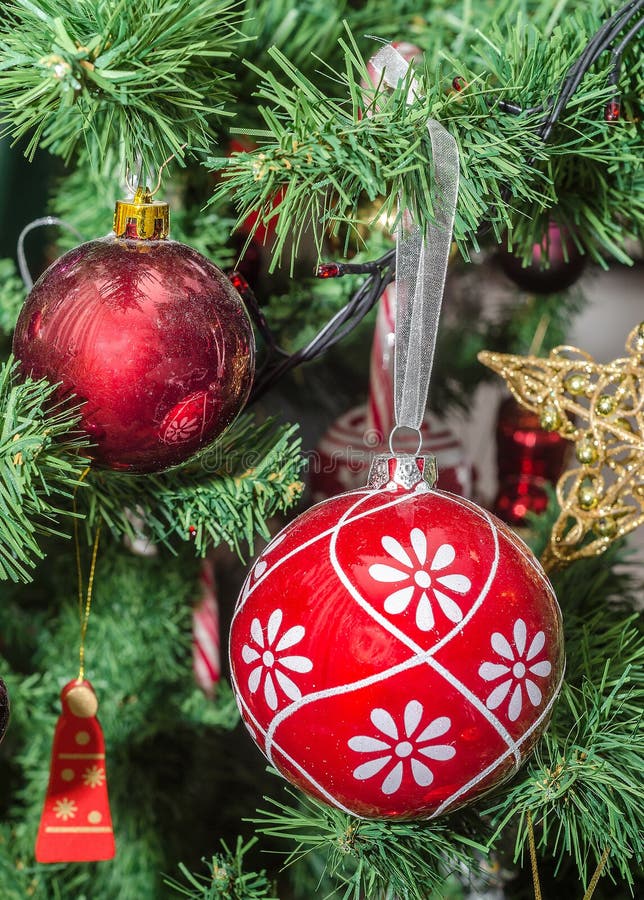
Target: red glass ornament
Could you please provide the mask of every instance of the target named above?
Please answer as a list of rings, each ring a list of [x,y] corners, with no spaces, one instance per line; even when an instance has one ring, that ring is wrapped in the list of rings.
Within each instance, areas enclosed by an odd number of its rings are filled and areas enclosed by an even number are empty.
[[[586,258],[580,252],[567,230],[552,221],[542,242],[533,246],[532,263],[524,267],[521,259],[506,250],[499,251],[498,258],[504,273],[523,289],[532,293],[553,293],[565,290],[578,280],[585,266]]]
[[[348,492],[311,508],[280,532],[258,559],[246,580],[233,617],[230,644],[232,681],[243,720],[261,750],[289,781],[313,796],[354,815],[370,818],[412,819],[434,817],[471,802],[516,772],[545,728],[562,681],[564,667],[561,616],[551,585],[533,554],[503,523],[470,501],[432,489],[422,480],[414,457],[378,458],[374,463],[369,488]]]
[[[529,513],[541,514],[549,504],[545,485],[555,483],[563,472],[565,460],[570,443],[554,431],[548,432],[542,429],[537,415],[521,406],[513,397],[508,397],[502,403],[499,409],[496,432],[498,481],[498,490],[493,506],[494,514],[512,525],[523,525]]]
[[[5,683],[0,678],[0,741],[2,741],[8,725],[10,713],[10,707],[9,698]]]
[[[13,347],[24,373],[60,384],[58,398],[73,394],[83,401],[82,426],[96,446],[91,451],[97,465],[125,472],[138,473],[158,472],[186,461],[207,446],[230,425],[244,405],[252,383],[254,364],[254,339],[251,325],[242,301],[222,271],[188,246],[169,240],[132,240],[110,236],[78,246],[56,261],[35,284],[18,319]]]

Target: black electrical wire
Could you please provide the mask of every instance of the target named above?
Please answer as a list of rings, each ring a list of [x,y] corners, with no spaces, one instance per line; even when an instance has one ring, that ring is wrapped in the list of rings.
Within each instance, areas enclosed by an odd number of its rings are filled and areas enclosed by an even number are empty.
[[[386,288],[395,278],[395,248],[376,260],[365,264],[333,263],[319,266],[318,277],[341,277],[347,274],[368,274],[367,278],[343,308],[334,315],[305,347],[291,354],[278,345],[254,295],[245,281],[238,273],[233,273],[231,279],[242,295],[252,318],[267,346],[266,360],[257,372],[248,403],[254,402],[271,388],[283,375],[301,364],[318,358],[353,330],[376,303]],[[510,101],[495,101],[495,107],[510,115],[531,114],[544,110],[545,116],[537,130],[537,135],[544,143],[548,141],[554,128],[585,75],[597,60],[612,44],[644,6],[644,0],[630,0],[605,21],[590,40],[578,58],[567,71],[558,94],[541,105],[525,109]],[[623,50],[644,24],[644,17],[633,24],[611,52],[612,66],[609,84],[617,85]],[[513,193],[509,185],[502,189],[501,196],[506,202]],[[476,232],[480,236],[487,229],[488,225]]]
[[[331,276],[327,275],[322,277],[340,277],[344,275],[368,273],[368,277],[353,295],[346,305],[332,317],[306,346],[291,354],[279,347],[270,332],[260,308],[250,288],[237,273],[233,273],[232,279],[242,296],[252,318],[268,345],[267,359],[256,375],[248,402],[253,403],[289,371],[303,363],[316,359],[351,332],[373,307],[389,284],[394,280],[395,266],[395,249],[391,249],[376,261],[362,265],[350,264],[332,264],[337,271]]]
[[[634,16],[638,14],[644,5],[644,0],[638,0],[627,4],[606,21],[591,40],[578,60],[571,67],[565,78],[558,98],[545,121],[540,127],[538,132],[543,142],[547,141],[557,121],[563,113],[567,104],[573,95],[586,73],[599,57],[610,45],[617,36]]]

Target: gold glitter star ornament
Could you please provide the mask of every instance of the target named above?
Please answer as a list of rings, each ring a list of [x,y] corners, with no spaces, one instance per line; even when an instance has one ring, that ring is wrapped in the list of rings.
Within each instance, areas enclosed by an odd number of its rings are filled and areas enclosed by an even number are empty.
[[[526,357],[483,351],[477,356],[482,363],[501,375],[518,402],[539,415],[542,428],[557,432],[574,443],[575,465],[559,479],[556,491],[561,512],[553,527],[549,546],[542,557],[543,566],[550,569],[579,558],[600,555],[614,540],[627,534],[644,522],[644,322],[633,329],[626,342],[627,356],[605,364],[596,363],[587,353],[568,345],[553,349],[548,358]]]

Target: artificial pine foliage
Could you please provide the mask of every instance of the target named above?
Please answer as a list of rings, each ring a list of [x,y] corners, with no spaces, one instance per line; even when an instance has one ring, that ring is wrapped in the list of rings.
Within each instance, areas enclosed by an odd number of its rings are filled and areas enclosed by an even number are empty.
[[[215,551],[224,636],[247,559],[300,499],[304,486],[304,457],[332,418],[364,399],[374,315],[365,303],[342,339],[314,364],[296,369],[266,392],[198,462],[157,476],[130,477],[88,468],[88,439],[77,430],[78,408],[53,402],[54,385],[23,380],[10,354],[11,333],[26,293],[13,259],[1,259],[0,280],[0,671],[12,698],[12,721],[0,751],[0,896],[9,900],[155,900],[182,896],[200,900],[465,900],[501,877],[508,900],[533,898],[530,845],[533,837],[544,896],[618,900],[641,893],[642,706],[644,649],[635,612],[643,584],[623,545],[612,546],[600,559],[580,560],[552,577],[565,622],[567,674],[550,728],[516,779],[470,809],[428,823],[359,821],[290,790],[267,770],[243,729],[225,677],[210,700],[195,686],[192,674],[191,606],[197,594],[198,558]],[[475,362],[479,349],[522,353],[559,344],[585,299],[579,290],[538,298],[507,288],[502,306],[490,313],[482,299],[488,283],[499,280],[493,257],[499,245],[528,262],[552,220],[567,230],[579,251],[603,268],[633,263],[643,231],[641,10],[615,31],[603,52],[591,60],[592,38],[621,6],[612,0],[431,0],[427,3],[332,0],[138,0],[7,0],[0,25],[0,140],[31,159],[37,151],[57,157],[56,176],[42,186],[43,212],[58,216],[89,241],[109,231],[114,202],[139,178],[152,186],[164,161],[161,193],[172,205],[171,234],[231,271],[262,228],[253,286],[258,306],[259,366],[304,350],[350,302],[366,276],[315,279],[315,264],[345,251],[356,265],[381,257],[394,246],[376,220],[394,221],[408,205],[423,226],[433,219],[429,116],[439,120],[458,141],[461,170],[454,254],[430,400],[434,410],[468,409],[474,388],[491,375]],[[75,675],[79,638],[73,524],[77,522],[83,561],[100,525],[101,540],[87,640],[87,673],[99,696],[117,849],[114,862],[45,866],[34,862],[33,846],[44,795],[60,687]],[[408,83],[393,90],[368,83],[367,61],[384,40],[414,42],[424,54],[413,72],[420,85],[415,103],[407,103]],[[553,120],[566,74],[582,56],[589,67]],[[70,231],[47,231],[49,259],[75,245]],[[536,549],[543,547],[556,514],[554,508],[530,527]],[[142,535],[156,544],[156,556],[136,557],[127,542]],[[619,99],[620,118],[607,122],[604,109]],[[247,150],[232,151],[231,140],[241,138]],[[21,211],[14,197],[12,225]]]

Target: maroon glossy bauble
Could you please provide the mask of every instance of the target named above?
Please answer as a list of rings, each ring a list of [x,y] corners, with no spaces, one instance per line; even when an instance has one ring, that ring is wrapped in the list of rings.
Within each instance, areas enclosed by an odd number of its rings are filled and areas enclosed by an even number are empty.
[[[81,424],[95,445],[91,452],[98,465],[125,472],[138,473],[158,472],[186,461],[207,446],[232,423],[247,399],[254,373],[254,339],[250,322],[240,297],[221,270],[186,245],[169,240],[133,240],[109,237],[83,244],[58,259],[35,284],[18,319],[13,347],[24,373],[60,384],[58,396],[76,395],[83,403]]]
[[[498,485],[497,493],[493,506],[494,513],[506,522],[516,526],[525,524],[529,513],[540,514],[544,512],[549,502],[547,486],[555,483],[562,474],[570,443],[555,431],[546,431],[541,428],[539,417],[533,412],[524,408],[512,397],[508,397],[502,403],[499,409],[496,432]]]
[[[230,646],[233,685],[243,719],[258,746],[287,779],[307,793],[353,815],[369,818],[409,819],[434,817],[471,802],[515,773],[547,725],[564,674],[561,615],[551,585],[534,555],[503,523],[468,500],[432,489],[419,477],[414,458],[379,459],[374,462],[370,488],[349,492],[310,508],[275,537],[256,562],[245,583],[233,617]]]
[[[519,287],[531,293],[546,294],[564,291],[577,281],[584,270],[586,259],[581,253],[567,230],[554,223],[550,223],[547,233],[540,244],[535,244],[532,251],[532,262],[525,267],[520,258],[505,250],[499,251],[498,256],[502,269]]]
[[[8,693],[5,684],[1,678],[0,681],[0,741],[2,741],[8,725],[9,720],[10,708]]]

